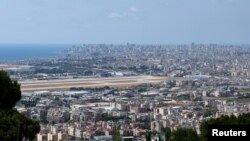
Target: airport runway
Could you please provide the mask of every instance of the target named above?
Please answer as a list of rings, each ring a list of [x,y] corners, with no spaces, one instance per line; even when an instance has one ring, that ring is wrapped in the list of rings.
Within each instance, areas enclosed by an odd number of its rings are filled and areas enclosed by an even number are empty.
[[[95,88],[107,86],[118,88],[124,88],[129,86],[133,86],[145,83],[153,83],[151,84],[159,83],[165,80],[170,79],[178,79],[178,78],[173,78],[160,76],[128,76],[126,77],[120,77],[100,78],[84,78],[70,79],[50,80],[44,80],[18,81],[21,85],[21,90],[24,92],[31,91],[52,90],[65,90],[74,87]],[[179,78],[179,79],[182,79],[183,78]]]

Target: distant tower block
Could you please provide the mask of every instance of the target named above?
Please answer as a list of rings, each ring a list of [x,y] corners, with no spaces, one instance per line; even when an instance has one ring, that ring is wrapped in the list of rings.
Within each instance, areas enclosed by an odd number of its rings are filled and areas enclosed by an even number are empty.
[[[204,90],[202,94],[205,98],[207,96],[207,92],[205,91]]]

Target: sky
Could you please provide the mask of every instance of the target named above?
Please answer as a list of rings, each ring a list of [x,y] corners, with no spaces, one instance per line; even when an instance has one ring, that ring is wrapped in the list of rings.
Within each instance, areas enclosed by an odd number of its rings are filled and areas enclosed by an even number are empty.
[[[104,43],[123,44],[127,43],[146,44],[180,44],[197,43],[240,44],[250,44],[250,0],[0,0],[0,43],[58,43],[62,44],[67,43]]]

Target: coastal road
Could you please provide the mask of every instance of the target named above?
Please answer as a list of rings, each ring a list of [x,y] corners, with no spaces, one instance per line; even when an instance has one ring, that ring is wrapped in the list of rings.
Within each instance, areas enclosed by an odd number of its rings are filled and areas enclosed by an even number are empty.
[[[24,92],[36,91],[47,90],[66,90],[72,87],[95,88],[107,86],[118,88],[123,88],[131,86],[133,86],[145,83],[153,83],[151,84],[159,83],[165,80],[174,79],[184,79],[182,78],[171,77],[161,76],[127,76],[125,77],[120,77],[100,78],[86,78],[68,79],[48,80],[39,80],[19,81],[21,85],[21,91]]]

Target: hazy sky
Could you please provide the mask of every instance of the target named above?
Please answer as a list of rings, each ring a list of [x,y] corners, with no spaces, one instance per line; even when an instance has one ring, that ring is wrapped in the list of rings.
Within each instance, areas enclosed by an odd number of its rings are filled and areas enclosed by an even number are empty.
[[[194,43],[246,44],[250,44],[250,0],[0,0],[0,43],[116,43],[138,43],[142,44],[157,43],[166,44],[187,43],[196,42]]]

